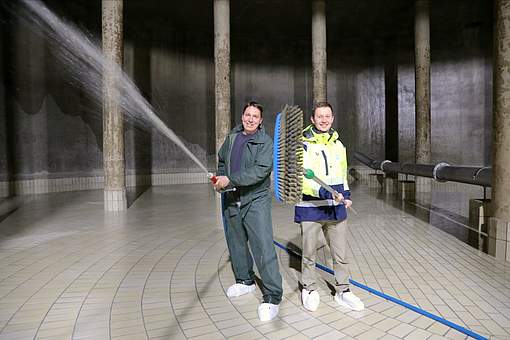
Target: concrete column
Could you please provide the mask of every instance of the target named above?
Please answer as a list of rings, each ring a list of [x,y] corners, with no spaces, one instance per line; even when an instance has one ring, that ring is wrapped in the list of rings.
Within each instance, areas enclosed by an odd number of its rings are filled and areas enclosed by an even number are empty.
[[[230,0],[214,0],[214,47],[215,69],[215,99],[216,153],[216,158],[220,148],[231,128],[231,106],[230,75],[231,71],[230,58]],[[219,228],[223,225],[220,195],[216,194],[216,223]]]
[[[123,55],[123,18],[122,14],[123,8],[123,0],[102,0],[102,32],[103,50],[106,60],[104,67],[104,86],[103,91],[104,95],[103,112],[103,147],[104,169],[104,206],[106,211],[119,211],[127,209],[125,181],[124,142],[124,132],[122,112],[119,104],[120,96],[118,84],[120,80]]]
[[[312,0],[312,61],[313,83],[313,99],[314,105],[318,102],[327,101],[327,61],[326,18],[326,7],[325,0]]]
[[[416,163],[430,163],[431,147],[431,125],[430,102],[430,34],[429,11],[429,0],[416,0],[415,5],[415,88],[416,136],[415,157]]]
[[[216,128],[216,155],[219,150],[224,140],[231,128],[231,113],[230,68],[230,11],[229,0],[214,0],[214,46],[215,68],[215,106]]]
[[[493,250],[495,256],[510,261],[510,194],[510,139],[510,75],[508,71],[510,67],[510,0],[496,0],[494,39],[494,55],[493,80],[494,84],[493,143],[492,188],[491,207],[492,211],[489,223],[489,251]],[[493,242],[491,247],[491,238]]]
[[[431,160],[431,123],[430,100],[430,31],[429,0],[416,0],[415,3],[415,162],[421,164],[429,164]],[[431,184],[431,180],[427,178],[416,177],[416,189],[420,192],[430,192]]]

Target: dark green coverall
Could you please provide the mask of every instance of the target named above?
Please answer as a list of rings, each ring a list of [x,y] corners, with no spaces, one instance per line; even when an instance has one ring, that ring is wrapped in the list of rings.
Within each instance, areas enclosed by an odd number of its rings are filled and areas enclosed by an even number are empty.
[[[276,252],[274,248],[271,209],[270,175],[272,170],[273,152],[273,145],[272,140],[265,132],[264,128],[260,128],[247,142],[242,154],[241,165],[241,170],[233,174],[230,173],[230,161],[231,151],[235,137],[244,129],[240,124],[229,133],[218,154],[219,158],[217,176],[227,176],[230,180],[229,187],[235,187],[236,191],[222,193],[223,207],[223,216],[226,238],[236,282],[249,285],[254,283],[253,259],[256,265],[261,277],[263,298],[265,303],[279,304],[282,297],[282,279],[280,274]],[[249,249],[250,248],[253,255],[252,259]]]

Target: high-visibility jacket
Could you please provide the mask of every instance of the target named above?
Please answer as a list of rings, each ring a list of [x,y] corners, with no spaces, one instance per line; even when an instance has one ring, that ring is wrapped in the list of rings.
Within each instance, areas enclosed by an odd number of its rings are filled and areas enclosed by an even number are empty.
[[[304,168],[313,170],[315,176],[343,195],[345,199],[350,199],[350,193],[347,178],[347,165],[346,150],[343,144],[340,142],[338,133],[332,129],[328,132],[322,133],[316,129],[312,124],[303,130],[303,145],[304,149],[303,158],[303,164]],[[302,201],[296,204],[294,220],[298,223],[304,221],[326,221],[343,220],[347,217],[345,205],[336,203],[330,193],[314,181],[303,177],[303,196]]]

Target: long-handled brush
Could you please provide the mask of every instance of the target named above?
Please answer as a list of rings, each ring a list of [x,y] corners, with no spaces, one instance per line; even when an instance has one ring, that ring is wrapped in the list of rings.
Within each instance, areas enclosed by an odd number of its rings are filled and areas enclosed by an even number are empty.
[[[275,126],[274,139],[274,148],[273,157],[274,173],[273,171],[275,197],[280,201],[291,204],[301,201],[302,197],[302,177],[313,180],[330,192],[334,197],[340,195],[337,191],[315,176],[312,170],[308,169],[303,169],[303,144],[302,140],[303,120],[303,111],[297,106],[293,106],[285,105],[280,113],[277,114]],[[352,211],[356,213],[356,211],[350,207]]]

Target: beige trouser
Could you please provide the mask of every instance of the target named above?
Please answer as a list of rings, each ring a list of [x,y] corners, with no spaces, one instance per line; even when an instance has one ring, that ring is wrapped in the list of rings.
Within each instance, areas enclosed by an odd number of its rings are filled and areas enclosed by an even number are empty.
[[[320,232],[323,232],[328,245],[331,251],[331,257],[333,261],[333,268],[336,282],[335,287],[337,292],[341,292],[349,288],[349,274],[347,254],[347,221],[342,221],[301,222],[302,250],[302,269],[301,282],[304,288],[308,290],[316,290],[315,267],[317,252],[317,244]]]

